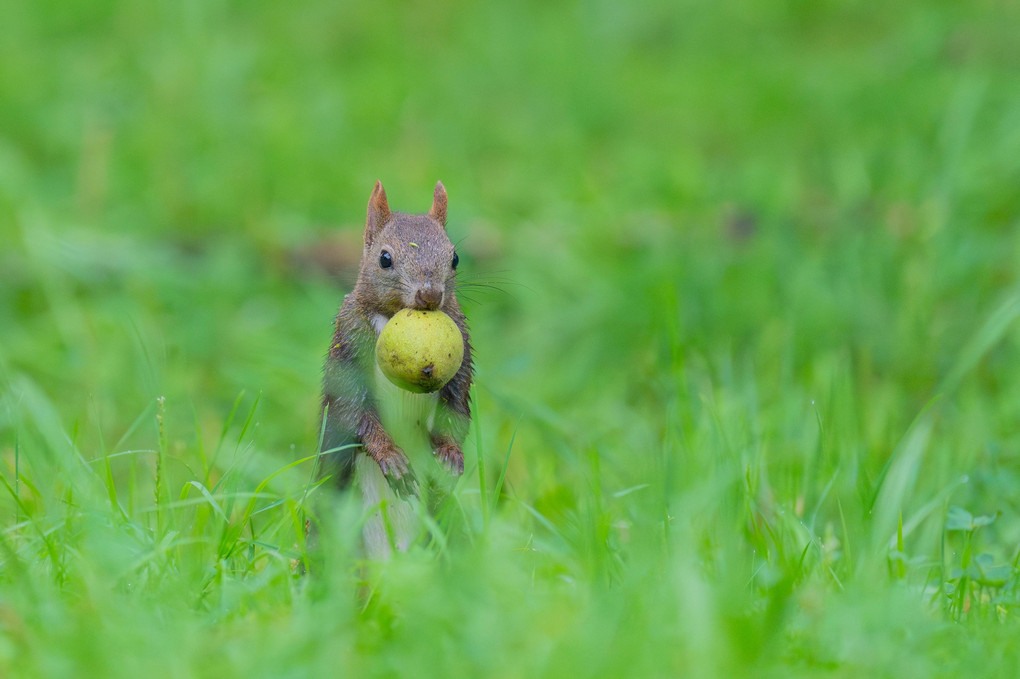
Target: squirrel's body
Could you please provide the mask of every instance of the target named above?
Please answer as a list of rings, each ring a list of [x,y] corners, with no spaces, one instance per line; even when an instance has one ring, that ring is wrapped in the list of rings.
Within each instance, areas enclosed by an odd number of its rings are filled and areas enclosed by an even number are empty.
[[[436,186],[432,209],[425,216],[390,212],[382,185],[377,182],[368,206],[362,261],[355,289],[345,297],[339,311],[324,374],[323,405],[323,473],[332,475],[339,486],[347,486],[356,470],[366,503],[377,503],[397,488],[397,496],[416,495],[416,484],[404,447],[414,444],[414,433],[431,448],[436,459],[457,476],[463,471],[462,445],[470,420],[469,393],[472,376],[471,348],[465,318],[456,299],[455,272],[457,257],[445,230],[446,193],[441,183]],[[440,309],[454,320],[464,339],[464,361],[455,376],[437,392],[415,396],[393,387],[379,371],[374,354],[377,336],[393,314],[403,308]],[[372,542],[366,528],[366,543]]]

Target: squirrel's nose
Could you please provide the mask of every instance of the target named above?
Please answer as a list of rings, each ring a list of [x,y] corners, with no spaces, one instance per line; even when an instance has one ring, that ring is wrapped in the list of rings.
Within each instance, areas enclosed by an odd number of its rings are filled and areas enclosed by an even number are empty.
[[[443,291],[434,286],[430,283],[426,283],[416,291],[414,299],[414,308],[425,310],[434,310],[440,307],[443,297]]]

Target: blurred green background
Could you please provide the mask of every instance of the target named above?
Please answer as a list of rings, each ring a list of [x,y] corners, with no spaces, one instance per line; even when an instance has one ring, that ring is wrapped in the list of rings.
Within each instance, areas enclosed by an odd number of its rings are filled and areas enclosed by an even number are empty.
[[[1020,491],[1020,279],[1020,5],[1008,2],[538,2],[439,3],[104,2],[0,3],[0,451],[5,490],[0,582],[0,666],[6,676],[281,676],[431,674],[450,676],[957,676],[962,667],[989,675],[1015,668]],[[378,178],[396,209],[423,213],[440,178],[450,192],[450,235],[458,245],[477,362],[474,423],[454,518],[440,524],[435,541],[383,565],[358,561],[356,511],[338,498],[324,504],[325,571],[306,579],[293,574],[318,427],[319,376],[336,309],[356,276],[366,201]]]

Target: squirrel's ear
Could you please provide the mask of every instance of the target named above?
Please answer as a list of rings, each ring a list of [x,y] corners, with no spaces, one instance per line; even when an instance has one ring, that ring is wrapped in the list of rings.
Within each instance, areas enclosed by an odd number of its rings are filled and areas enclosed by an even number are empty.
[[[385,191],[380,181],[377,181],[375,185],[368,204],[367,211],[366,225],[364,237],[366,246],[371,243],[375,235],[389,219],[391,214],[388,203]]]
[[[434,198],[432,206],[428,214],[428,216],[440,223],[445,229],[447,212],[447,194],[445,188],[441,182],[437,182],[434,192]]]

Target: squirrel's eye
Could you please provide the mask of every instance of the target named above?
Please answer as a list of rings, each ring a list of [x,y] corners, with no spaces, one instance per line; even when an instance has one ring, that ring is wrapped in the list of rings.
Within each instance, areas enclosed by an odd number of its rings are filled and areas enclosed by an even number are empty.
[[[380,256],[379,263],[381,268],[389,268],[393,266],[392,257],[390,253],[386,251],[383,251]]]
[[[453,257],[452,264],[452,268],[455,269],[457,268],[459,261],[459,257],[457,253],[455,252]]]

